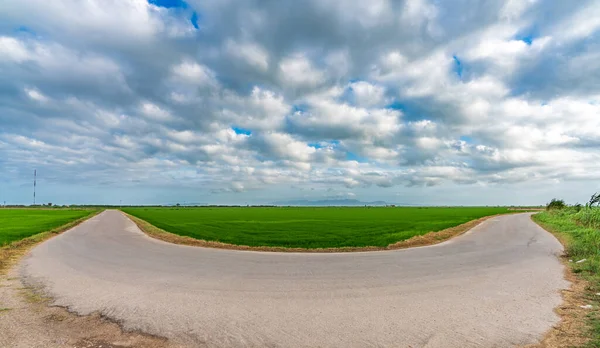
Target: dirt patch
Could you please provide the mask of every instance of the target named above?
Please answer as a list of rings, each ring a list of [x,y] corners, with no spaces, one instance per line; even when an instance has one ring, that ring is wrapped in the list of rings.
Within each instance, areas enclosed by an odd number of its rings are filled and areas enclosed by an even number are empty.
[[[137,332],[124,332],[119,325],[104,318],[97,314],[86,316],[79,316],[69,312],[65,308],[50,306],[49,300],[31,289],[24,287],[17,277],[1,276],[0,281],[4,286],[0,290],[0,303],[7,311],[0,313],[0,347],[28,348],[33,347],[120,348],[124,347],[137,348],[177,347],[170,344],[166,339],[155,337]],[[16,270],[8,271],[8,275],[16,275]]]
[[[163,230],[143,220],[131,215],[124,213],[144,232],[148,235],[157,239],[170,243],[202,247],[237,250],[252,251],[277,252],[298,252],[321,253],[375,251],[393,250],[437,244],[464,233],[486,220],[495,217],[506,214],[501,214],[489,216],[467,222],[463,224],[436,232],[431,232],[402,241],[391,244],[386,247],[369,246],[365,247],[318,248],[313,249],[258,246],[252,246],[238,245],[211,241],[201,240],[189,237],[177,235]]]

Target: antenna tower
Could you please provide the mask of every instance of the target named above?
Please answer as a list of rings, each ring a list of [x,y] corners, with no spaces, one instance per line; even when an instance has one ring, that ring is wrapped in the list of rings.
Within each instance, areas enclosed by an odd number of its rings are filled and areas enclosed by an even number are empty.
[[[37,204],[36,203],[36,172],[38,171],[34,170],[34,175],[33,192],[33,205]]]

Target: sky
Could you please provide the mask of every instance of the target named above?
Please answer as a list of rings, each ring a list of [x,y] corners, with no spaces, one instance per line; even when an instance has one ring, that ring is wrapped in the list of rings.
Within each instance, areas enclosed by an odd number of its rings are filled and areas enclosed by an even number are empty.
[[[37,170],[37,202],[60,204],[173,204],[177,203],[260,204],[286,200],[354,199],[412,205],[511,205],[542,204],[557,196],[570,203],[585,202],[593,192],[600,191],[600,1],[486,0],[374,0],[368,1],[336,0],[274,1],[245,0],[5,0],[0,2],[0,203],[31,204],[33,200],[33,171]]]

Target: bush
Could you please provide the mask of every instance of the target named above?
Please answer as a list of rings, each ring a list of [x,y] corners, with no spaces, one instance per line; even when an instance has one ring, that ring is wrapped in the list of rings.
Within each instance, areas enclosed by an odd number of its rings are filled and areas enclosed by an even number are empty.
[[[552,201],[546,205],[546,208],[547,210],[562,209],[566,207],[565,201],[554,198],[554,199],[550,200]]]

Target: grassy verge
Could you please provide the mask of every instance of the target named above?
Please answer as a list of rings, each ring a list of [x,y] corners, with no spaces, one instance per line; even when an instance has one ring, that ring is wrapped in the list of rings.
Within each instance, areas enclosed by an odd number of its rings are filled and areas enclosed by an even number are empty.
[[[497,215],[487,216],[439,231],[435,232],[430,232],[423,235],[416,235],[406,240],[399,241],[382,247],[375,246],[355,247],[338,247],[316,248],[299,248],[264,246],[253,246],[223,243],[222,242],[202,240],[186,236],[182,236],[165,231],[137,217],[127,214],[130,219],[143,231],[150,236],[170,243],[194,246],[226,249],[256,251],[283,252],[346,252],[367,251],[394,250],[412,247],[431,245],[439,243],[464,233],[486,220]]]
[[[565,295],[566,310],[562,313],[563,321],[580,323],[579,328],[573,325],[572,330],[559,330],[558,334],[565,336],[572,335],[569,346],[586,347],[600,347],[600,279],[600,208],[588,209],[566,208],[557,210],[546,211],[532,216],[533,220],[547,230],[555,234],[565,247],[564,259],[569,268],[568,276],[573,277],[574,285],[571,293]]]
[[[38,232],[40,227],[29,221],[27,225],[33,225],[33,232],[29,233],[29,236],[18,240],[14,240],[10,243],[0,247],[0,274],[4,274],[17,259],[33,246],[55,235],[65,231],[75,226],[101,212],[103,210],[94,209],[92,210],[83,210],[83,214],[79,214],[79,217],[73,218],[67,222],[62,222],[60,226],[56,226],[48,230],[42,232]]]

